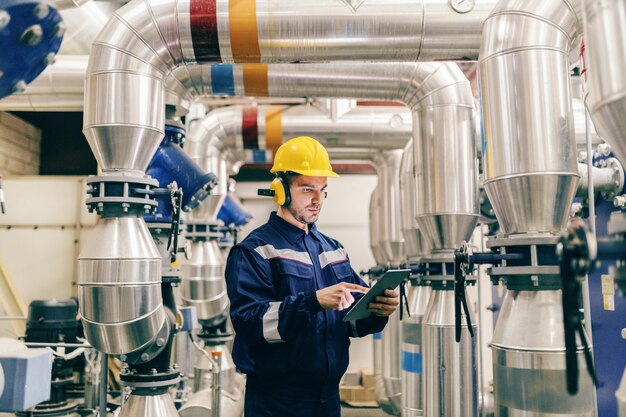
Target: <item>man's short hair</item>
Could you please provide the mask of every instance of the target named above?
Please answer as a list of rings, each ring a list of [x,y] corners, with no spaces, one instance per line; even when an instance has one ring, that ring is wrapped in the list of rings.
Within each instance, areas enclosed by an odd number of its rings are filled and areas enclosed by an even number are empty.
[[[302,175],[291,171],[285,171],[287,172],[283,172],[279,173],[279,176],[283,177],[286,181],[289,187],[291,186],[293,182],[297,177]]]

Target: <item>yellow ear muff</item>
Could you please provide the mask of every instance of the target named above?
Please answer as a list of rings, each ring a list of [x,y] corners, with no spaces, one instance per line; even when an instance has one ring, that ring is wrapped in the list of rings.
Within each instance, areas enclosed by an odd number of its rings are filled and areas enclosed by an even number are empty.
[[[289,206],[291,197],[290,199],[289,187],[287,182],[282,176],[277,176],[270,185],[270,190],[274,191],[273,200],[278,204],[282,206]]]

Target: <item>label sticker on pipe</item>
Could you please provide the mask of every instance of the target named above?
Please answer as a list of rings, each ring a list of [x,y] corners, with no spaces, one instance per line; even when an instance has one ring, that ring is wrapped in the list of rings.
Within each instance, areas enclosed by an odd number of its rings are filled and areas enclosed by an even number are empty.
[[[609,275],[601,275],[601,283],[603,299],[603,307],[605,311],[615,311],[615,289],[613,277]]]

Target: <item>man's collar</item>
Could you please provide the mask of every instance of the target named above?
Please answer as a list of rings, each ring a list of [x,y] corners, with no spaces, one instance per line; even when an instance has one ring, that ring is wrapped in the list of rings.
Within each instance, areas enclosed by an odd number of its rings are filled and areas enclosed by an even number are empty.
[[[307,233],[302,229],[288,222],[279,216],[278,216],[277,212],[273,211],[270,216],[268,223],[278,229],[286,238],[289,242],[293,244]],[[314,222],[308,225],[309,233],[316,238],[319,239],[319,233]]]

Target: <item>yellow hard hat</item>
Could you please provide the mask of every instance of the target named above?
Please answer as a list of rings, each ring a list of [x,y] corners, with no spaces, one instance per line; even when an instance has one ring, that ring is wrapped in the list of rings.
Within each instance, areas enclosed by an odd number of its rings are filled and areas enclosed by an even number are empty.
[[[271,173],[292,172],[303,175],[310,176],[337,177],[339,176],[333,172],[326,149],[316,140],[307,136],[300,136],[289,140],[280,146],[276,152]]]

